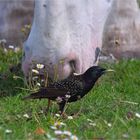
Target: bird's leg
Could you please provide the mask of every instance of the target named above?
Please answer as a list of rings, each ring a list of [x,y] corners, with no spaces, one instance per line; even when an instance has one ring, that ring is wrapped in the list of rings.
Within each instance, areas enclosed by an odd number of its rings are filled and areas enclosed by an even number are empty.
[[[61,115],[64,111],[64,109],[66,102],[63,102],[59,103],[59,111]]]
[[[72,114],[70,115],[74,117],[72,118],[77,118],[80,114],[82,110],[82,108],[80,108],[80,109],[76,114]]]
[[[67,118],[67,116],[64,111],[64,108],[66,104],[65,100],[64,102],[59,103],[59,111],[61,116],[65,118]]]
[[[48,104],[46,109],[45,110],[45,114],[47,114],[51,105],[51,101],[52,100],[48,99]]]

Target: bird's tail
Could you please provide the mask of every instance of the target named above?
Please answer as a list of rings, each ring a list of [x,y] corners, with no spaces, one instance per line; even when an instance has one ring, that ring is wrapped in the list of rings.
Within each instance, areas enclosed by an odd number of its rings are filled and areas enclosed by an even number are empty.
[[[29,95],[21,99],[24,99],[22,100],[33,99],[38,99],[45,98],[49,98],[49,94],[50,96],[51,94],[47,88],[43,88],[39,90],[39,91],[32,93]]]
[[[39,99],[43,98],[40,93],[41,92],[35,92],[37,93],[33,93],[29,95],[22,98],[22,100],[35,99]]]
[[[66,95],[68,91],[64,89],[59,89],[59,90],[55,88],[44,88],[42,89],[41,89],[38,91],[34,93],[32,93],[29,95],[21,99],[24,99],[22,100],[33,99],[38,99],[47,98],[53,100],[57,98],[58,96],[61,97],[65,96]]]

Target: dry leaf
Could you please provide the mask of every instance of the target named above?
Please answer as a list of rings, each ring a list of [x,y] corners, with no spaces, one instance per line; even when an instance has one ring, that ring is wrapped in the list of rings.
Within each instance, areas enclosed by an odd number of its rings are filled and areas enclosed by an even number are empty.
[[[35,130],[35,134],[40,135],[42,135],[46,133],[44,129],[40,127]]]

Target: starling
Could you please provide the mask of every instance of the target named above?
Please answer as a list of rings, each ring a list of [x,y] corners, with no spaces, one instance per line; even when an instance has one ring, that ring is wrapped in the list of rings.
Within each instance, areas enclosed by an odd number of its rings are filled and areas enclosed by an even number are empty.
[[[61,114],[63,113],[65,105],[68,102],[74,102],[80,99],[86,95],[93,87],[96,82],[100,76],[102,76],[107,70],[98,66],[91,66],[85,73],[78,75],[74,74],[69,77],[66,79],[59,81],[54,82],[49,84],[48,87],[42,88],[37,92],[35,93],[33,93],[28,96],[23,98],[24,99],[39,99],[46,98],[50,100],[56,100],[59,106],[59,110]]]

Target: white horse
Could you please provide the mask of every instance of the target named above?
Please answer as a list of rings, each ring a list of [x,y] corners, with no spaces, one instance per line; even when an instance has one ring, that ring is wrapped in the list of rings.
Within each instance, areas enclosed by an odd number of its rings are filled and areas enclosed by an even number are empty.
[[[45,65],[50,76],[53,76],[54,72],[53,69],[57,64],[57,71],[60,78],[64,78],[69,76],[72,71],[74,66],[75,73],[82,73],[90,67],[96,65],[96,61],[98,53],[101,48],[102,44],[102,36],[105,22],[109,13],[112,4],[112,0],[69,0],[71,1],[65,0],[35,0],[34,18],[32,27],[28,38],[24,45],[24,49],[25,55],[22,67],[25,75],[28,75],[32,62],[41,63]]]

